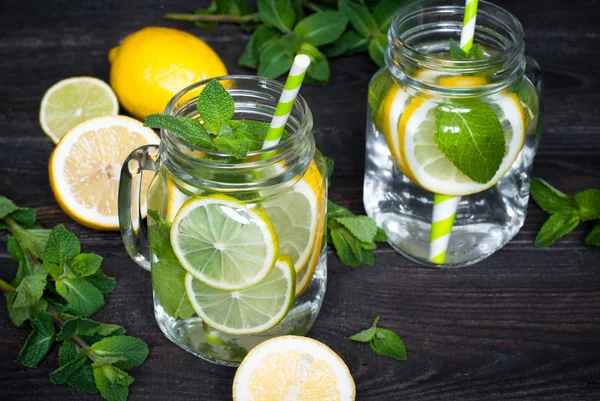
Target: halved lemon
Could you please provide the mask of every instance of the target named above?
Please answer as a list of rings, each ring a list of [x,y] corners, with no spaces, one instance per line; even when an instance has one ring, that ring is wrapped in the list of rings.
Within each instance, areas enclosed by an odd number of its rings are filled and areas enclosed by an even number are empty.
[[[119,106],[116,96],[108,84],[96,78],[88,77],[74,77],[59,81],[47,90],[42,99],[39,116],[39,120],[43,131],[51,138],[54,143],[58,143],[64,134],[76,125],[93,117],[118,114]]]
[[[184,269],[196,279],[213,288],[223,290],[240,290],[255,285],[266,277],[274,266],[279,253],[279,243],[272,224],[264,211],[256,207],[250,207],[237,199],[222,195],[193,197],[181,207],[172,224],[170,236],[173,250]]]
[[[84,226],[101,230],[118,230],[119,226],[117,197],[122,164],[133,150],[146,144],[158,144],[160,139],[152,129],[143,126],[141,122],[125,116],[104,116],[88,120],[72,128],[62,139],[52,153],[49,163],[49,179],[54,195],[64,212]],[[142,214],[145,215],[146,194],[152,175],[142,174]]]
[[[323,230],[325,193],[324,182],[316,164],[311,162],[304,176],[284,193],[279,193],[264,202],[263,207],[273,225],[279,241],[280,248],[279,253],[290,256],[298,273],[308,266],[315,243],[319,237],[322,237]]]
[[[347,366],[341,358],[326,345],[311,338],[294,336],[284,336],[271,339],[260,344],[251,350],[241,363],[236,373],[233,384],[233,401],[325,401],[354,401],[356,392],[354,381]]]
[[[293,304],[295,291],[295,270],[291,259],[285,255],[279,257],[274,267],[266,277],[258,283],[246,289],[233,291],[221,290],[209,286],[196,279],[190,274],[186,274],[185,282],[186,292],[194,310],[207,325],[225,333],[236,335],[245,335],[263,332],[277,325],[287,314]]]

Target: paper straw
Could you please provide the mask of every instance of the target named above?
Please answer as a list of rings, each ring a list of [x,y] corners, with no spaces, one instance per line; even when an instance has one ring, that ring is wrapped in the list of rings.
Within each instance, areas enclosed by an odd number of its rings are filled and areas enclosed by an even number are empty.
[[[432,222],[430,237],[430,244],[429,261],[433,263],[440,264],[445,263],[448,245],[456,214],[457,209],[461,199],[461,196],[451,196],[439,194],[434,194]],[[471,48],[473,44],[478,4],[478,0],[466,0],[465,10],[461,35],[460,46],[463,51],[468,52]]]
[[[296,99],[306,72],[310,64],[310,59],[307,55],[301,54],[295,57],[294,61],[289,74],[287,78],[268,131],[262,147],[263,150],[270,148],[278,144],[285,128],[288,119]],[[261,154],[261,159],[265,159],[273,156],[276,152],[268,152]]]

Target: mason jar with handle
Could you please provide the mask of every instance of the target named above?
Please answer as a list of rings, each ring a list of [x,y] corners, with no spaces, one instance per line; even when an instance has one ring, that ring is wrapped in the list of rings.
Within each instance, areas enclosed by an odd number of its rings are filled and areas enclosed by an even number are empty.
[[[541,135],[541,73],[536,62],[524,54],[523,29],[518,20],[506,10],[485,1],[479,2],[474,40],[481,52],[470,58],[455,54],[461,34],[465,4],[464,0],[421,0],[401,9],[395,17],[389,31],[385,66],[374,75],[369,85],[364,190],[364,205],[369,216],[385,229],[391,246],[412,261],[438,267],[460,267],[475,263],[491,255],[517,234],[525,220],[533,160]],[[441,262],[433,257],[434,250],[444,256]],[[451,50],[451,40],[455,41],[455,49]]]
[[[123,166],[119,194],[119,212],[122,236],[126,249],[135,262],[151,271],[156,321],[166,336],[182,348],[206,360],[235,367],[252,347],[272,337],[291,334],[306,335],[314,322],[322,304],[326,286],[326,247],[325,228],[327,185],[327,170],[324,158],[316,149],[311,130],[313,125],[311,112],[303,98],[299,95],[286,126],[289,138],[272,148],[248,153],[246,158],[239,160],[229,155],[191,145],[173,132],[162,130],[160,147],[146,146],[133,151]],[[236,101],[234,119],[270,122],[284,86],[275,81],[252,76],[227,76],[218,79]],[[169,102],[165,114],[180,117],[198,118],[196,107],[197,96],[209,81],[202,81],[183,90]],[[154,174],[147,195],[148,227],[142,222],[143,212],[139,202],[141,174]],[[265,151],[270,157],[260,158]]]

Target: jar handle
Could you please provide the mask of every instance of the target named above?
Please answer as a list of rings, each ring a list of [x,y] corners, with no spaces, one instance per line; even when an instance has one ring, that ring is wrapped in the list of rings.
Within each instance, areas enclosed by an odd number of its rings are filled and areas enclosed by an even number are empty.
[[[156,171],[158,162],[158,145],[146,145],[132,151],[122,166],[120,180],[118,198],[118,212],[121,235],[126,249],[130,257],[139,265],[143,268],[149,271],[151,266],[148,238],[147,235],[147,227],[143,224],[141,206],[140,200],[142,171],[147,170]]]

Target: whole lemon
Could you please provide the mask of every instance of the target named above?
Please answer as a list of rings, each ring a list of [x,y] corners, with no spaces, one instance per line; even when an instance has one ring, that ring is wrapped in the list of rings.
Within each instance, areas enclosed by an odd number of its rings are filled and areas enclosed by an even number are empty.
[[[110,83],[122,106],[135,117],[142,120],[150,114],[163,112],[167,103],[177,92],[198,81],[217,76],[227,75],[227,70],[218,54],[204,42],[191,34],[176,29],[159,27],[146,27],[126,37],[121,44],[110,51],[109,60],[111,64]]]

